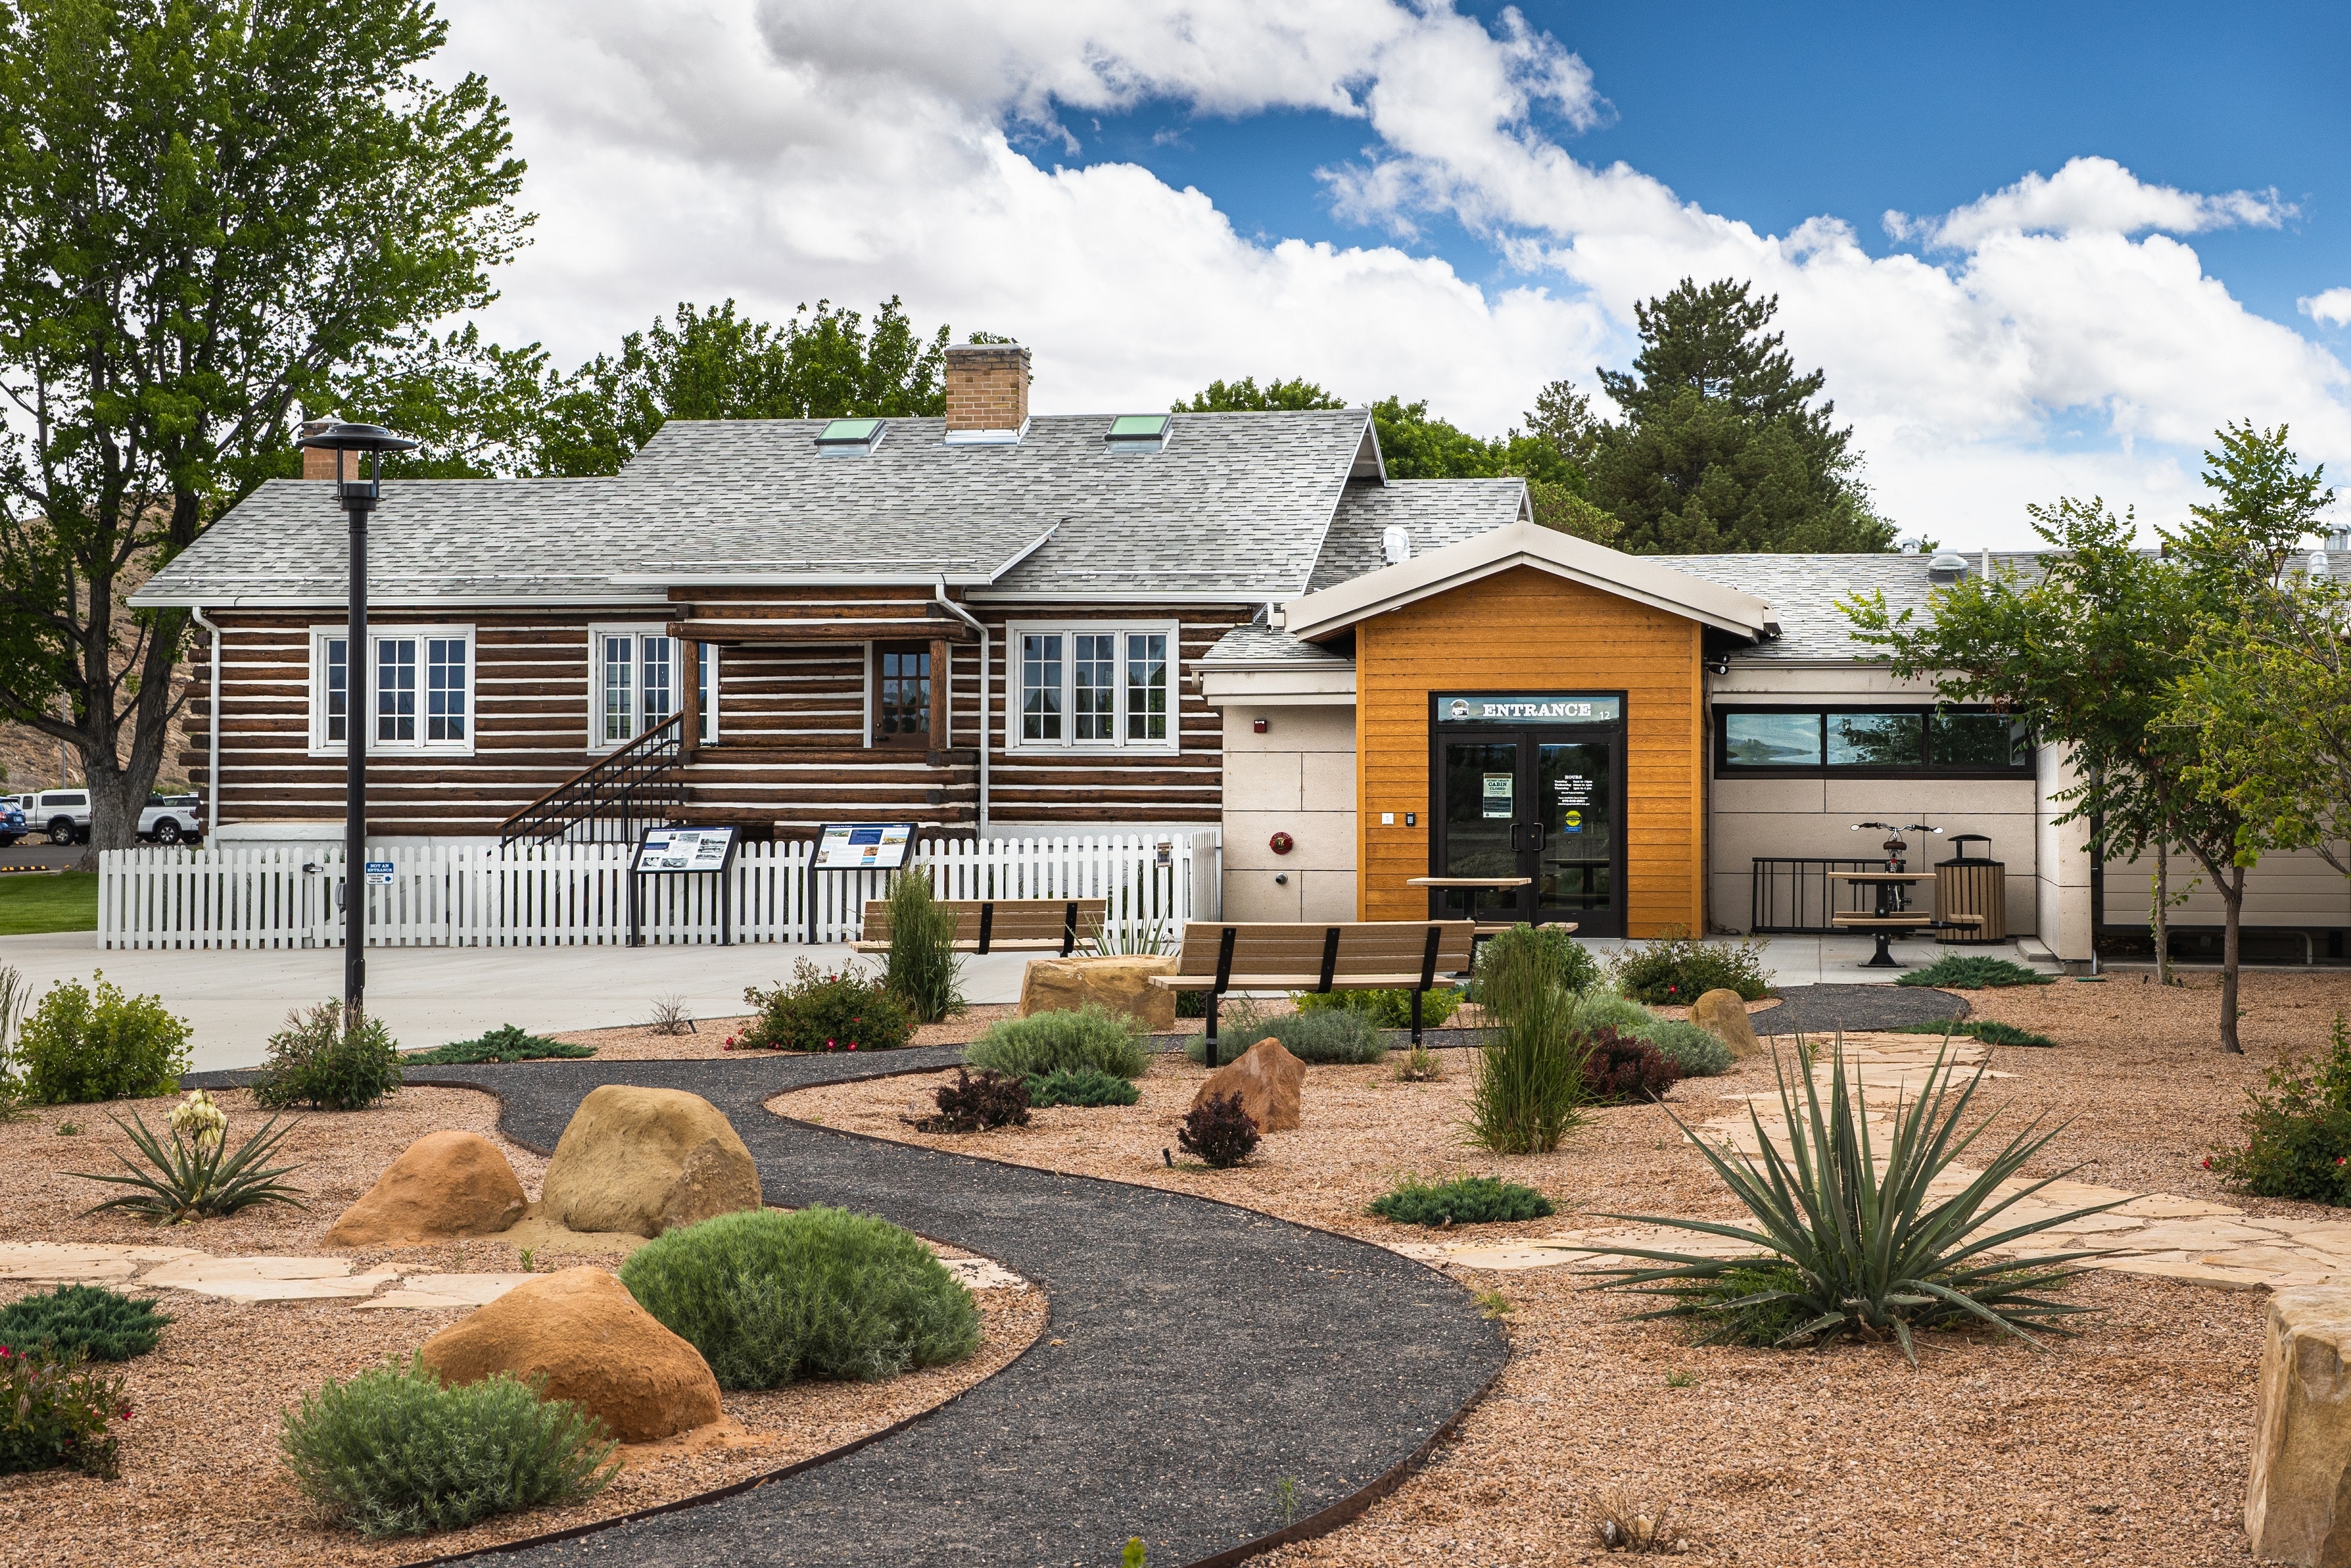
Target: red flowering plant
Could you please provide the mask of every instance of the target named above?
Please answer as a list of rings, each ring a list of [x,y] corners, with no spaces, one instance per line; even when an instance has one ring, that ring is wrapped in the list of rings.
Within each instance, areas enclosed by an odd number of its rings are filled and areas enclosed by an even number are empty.
[[[132,1410],[125,1396],[126,1380],[86,1369],[78,1354],[58,1358],[41,1352],[19,1353],[0,1346],[0,1475],[68,1466],[107,1479],[119,1476],[119,1437],[109,1424],[128,1420]]]
[[[2314,1063],[2294,1058],[2268,1070],[2265,1090],[2247,1090],[2249,1103],[2241,1113],[2245,1137],[2242,1150],[2215,1153],[2206,1166],[2247,1193],[2351,1207],[2351,1035],[2341,1014],[2335,1015],[2327,1054]]]
[[[734,1049],[804,1051],[893,1051],[909,1043],[916,1025],[910,1009],[876,977],[852,966],[827,971],[804,957],[797,962],[791,982],[773,988],[747,988],[745,998],[760,1015],[743,1030]]]

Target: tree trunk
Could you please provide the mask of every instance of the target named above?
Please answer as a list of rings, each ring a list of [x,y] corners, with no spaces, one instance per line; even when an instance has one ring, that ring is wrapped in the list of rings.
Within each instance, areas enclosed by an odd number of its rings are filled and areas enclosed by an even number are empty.
[[[2234,865],[2228,879],[2220,884],[2225,908],[2220,1030],[2221,1048],[2225,1053],[2243,1054],[2238,1033],[2240,980],[2241,922],[2246,868]]]
[[[2153,920],[2153,935],[2156,946],[2156,964],[2158,985],[2167,987],[2172,984],[2168,948],[2168,842],[2159,841],[2157,846],[2158,857],[2155,878],[2155,913]]]

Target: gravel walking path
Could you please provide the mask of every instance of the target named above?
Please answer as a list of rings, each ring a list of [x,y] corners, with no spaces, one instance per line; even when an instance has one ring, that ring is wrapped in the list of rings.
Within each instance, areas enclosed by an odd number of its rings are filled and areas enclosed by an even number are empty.
[[[1236,1562],[1254,1545],[1320,1532],[1353,1514],[1432,1446],[1502,1369],[1508,1343],[1459,1283],[1385,1249],[1208,1200],[866,1139],[773,1116],[762,1102],[789,1089],[953,1066],[961,1049],[947,1045],[864,1058],[840,1056],[687,1061],[557,1061],[417,1071],[410,1082],[487,1088],[503,1098],[502,1130],[524,1145],[550,1149],[585,1093],[606,1082],[684,1089],[708,1098],[731,1119],[758,1164],[770,1204],[848,1206],[1000,1261],[1043,1289],[1053,1314],[1045,1339],[1004,1370],[900,1433],[833,1460],[709,1503],[519,1552],[529,1564],[759,1565],[1114,1564],[1129,1537],[1143,1536],[1155,1564]]]
[[[1969,1004],[1949,993],[1930,988],[1858,984],[1817,984],[1782,988],[1780,1006],[1749,1015],[1758,1035],[1804,1033],[1808,1035],[1882,1030],[1906,1024],[1942,1020],[1965,1016]]]

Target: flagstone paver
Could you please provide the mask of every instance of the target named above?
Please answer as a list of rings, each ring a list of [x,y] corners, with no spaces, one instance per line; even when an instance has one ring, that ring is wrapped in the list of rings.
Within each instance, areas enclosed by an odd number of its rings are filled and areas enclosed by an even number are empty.
[[[2277,1289],[2351,1279],[2351,1221],[2260,1217],[2216,1201],[2060,1179],[2015,1202],[1988,1223],[1996,1229],[2108,1205],[2102,1213],[2077,1215],[2001,1250],[2046,1252],[2098,1250],[2095,1267],[2230,1290]],[[1641,1261],[1610,1248],[1637,1248],[1725,1257],[1750,1254],[1755,1249],[1731,1239],[1660,1227],[1618,1225],[1572,1228],[1516,1242],[1391,1242],[1392,1249],[1419,1260],[1502,1271],[1549,1267],[1613,1268]],[[1896,1108],[1923,1090],[1944,1042],[1935,1037],[1847,1034],[1847,1080],[1860,1087],[1870,1138],[1880,1145],[1891,1132]],[[1723,1096],[1740,1108],[1694,1127],[1695,1134],[1725,1152],[1755,1160],[1766,1137],[1785,1155],[1790,1149],[1783,1109],[1776,1091],[1764,1094]],[[1954,1076],[2011,1077],[1989,1069],[1981,1043],[1956,1037],[1949,1043]],[[1959,1192],[1981,1173],[1953,1166],[1929,1186],[1937,1197]],[[2013,1178],[1994,1190],[2003,1197],[2034,1186],[2031,1178]],[[1811,1070],[1825,1091],[1829,1069],[1824,1054]]]

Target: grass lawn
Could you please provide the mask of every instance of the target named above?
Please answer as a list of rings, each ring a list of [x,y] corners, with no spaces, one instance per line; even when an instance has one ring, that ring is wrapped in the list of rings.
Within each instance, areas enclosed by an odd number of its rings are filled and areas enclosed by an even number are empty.
[[[98,923],[98,874],[93,873],[22,873],[0,876],[0,936],[95,929]]]

